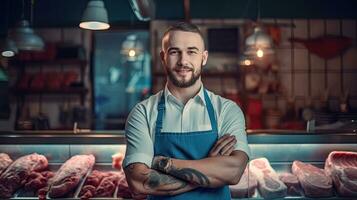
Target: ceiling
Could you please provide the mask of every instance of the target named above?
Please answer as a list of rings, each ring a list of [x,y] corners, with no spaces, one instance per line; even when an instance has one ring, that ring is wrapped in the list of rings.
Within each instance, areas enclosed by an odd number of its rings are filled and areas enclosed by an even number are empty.
[[[310,18],[343,19],[357,19],[357,0],[351,0],[259,0],[190,0],[190,12],[191,18],[216,19],[238,19],[245,18],[256,19],[258,10],[258,2],[260,2],[260,14],[261,18]],[[88,0],[34,0],[32,23],[34,27],[77,27],[80,20],[82,13],[86,6]],[[0,36],[6,35],[8,27],[13,27],[16,21],[20,20],[22,15],[27,19],[30,19],[31,0],[2,0],[0,6],[0,11],[3,15],[0,19]],[[132,11],[128,0],[103,0],[108,11],[109,20],[112,27],[123,25],[129,26],[148,25],[148,22],[142,22],[138,21]],[[184,20],[184,0],[152,0],[156,7],[155,18],[162,20]]]

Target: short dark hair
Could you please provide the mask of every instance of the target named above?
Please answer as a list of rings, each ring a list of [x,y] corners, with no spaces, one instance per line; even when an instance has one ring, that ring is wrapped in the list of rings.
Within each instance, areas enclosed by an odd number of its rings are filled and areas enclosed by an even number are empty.
[[[190,32],[199,34],[204,44],[204,49],[205,47],[205,41],[202,33],[198,27],[194,24],[186,22],[179,22],[175,24],[170,26],[164,33],[162,38],[164,38],[169,32],[174,31],[179,31]]]

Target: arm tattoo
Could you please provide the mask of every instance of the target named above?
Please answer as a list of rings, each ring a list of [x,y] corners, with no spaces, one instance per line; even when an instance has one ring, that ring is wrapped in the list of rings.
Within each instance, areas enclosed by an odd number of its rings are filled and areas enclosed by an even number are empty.
[[[184,181],[178,180],[175,178],[165,174],[162,174],[153,170],[149,172],[142,175],[148,176],[147,177],[143,183],[143,187],[146,189],[150,190],[154,190],[166,192],[171,192],[176,191],[183,188],[187,186],[187,183]]]
[[[178,178],[191,182],[193,182],[202,186],[208,186],[210,185],[210,181],[206,175],[195,169],[189,168],[184,168],[180,169],[180,168],[171,167],[170,171],[169,169],[168,172],[169,174]]]
[[[181,179],[186,181],[193,182],[202,186],[208,186],[210,185],[210,181],[206,175],[199,171],[195,169],[189,168],[176,168],[173,164],[171,159],[167,157],[160,156],[156,157],[155,157],[154,161],[153,168]]]

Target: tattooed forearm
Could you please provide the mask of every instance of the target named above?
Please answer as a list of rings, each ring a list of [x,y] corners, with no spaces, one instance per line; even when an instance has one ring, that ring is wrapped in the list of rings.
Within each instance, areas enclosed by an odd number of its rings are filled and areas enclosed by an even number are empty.
[[[178,178],[194,183],[195,183],[201,186],[210,186],[210,181],[208,177],[204,174],[197,170],[189,168],[185,168],[179,169],[180,168],[171,167],[171,169],[167,171],[167,173]]]
[[[183,188],[187,186],[187,183],[184,181],[178,180],[168,175],[162,174],[155,171],[151,171],[148,173],[143,175],[147,176],[146,180],[143,183],[143,187],[146,189],[150,190],[154,190],[166,192],[175,191]]]
[[[202,186],[210,186],[210,181],[208,177],[206,175],[195,169],[189,168],[176,168],[172,163],[172,159],[171,159],[167,157],[160,156],[158,156],[154,158],[153,163],[153,168],[181,179]]]

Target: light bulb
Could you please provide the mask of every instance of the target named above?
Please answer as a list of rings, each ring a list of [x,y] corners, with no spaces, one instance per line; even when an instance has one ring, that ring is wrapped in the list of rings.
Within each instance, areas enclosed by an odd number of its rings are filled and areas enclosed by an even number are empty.
[[[251,61],[247,59],[245,61],[244,59],[244,64],[247,66],[251,65]]]
[[[136,54],[135,50],[131,49],[131,51],[130,49],[128,53],[129,57],[134,57]]]
[[[264,55],[264,53],[262,49],[258,49],[256,53],[259,58],[262,58]]]

